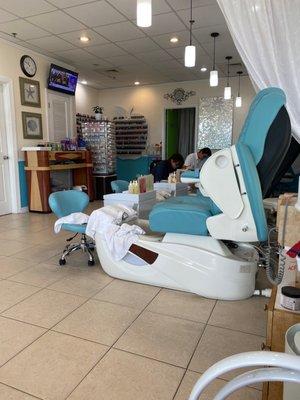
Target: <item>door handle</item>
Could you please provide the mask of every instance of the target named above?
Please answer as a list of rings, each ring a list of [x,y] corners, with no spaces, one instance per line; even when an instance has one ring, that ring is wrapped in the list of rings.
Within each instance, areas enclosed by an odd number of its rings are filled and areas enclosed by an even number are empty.
[[[8,155],[4,155],[3,158],[4,160],[8,160],[9,158],[9,156]]]

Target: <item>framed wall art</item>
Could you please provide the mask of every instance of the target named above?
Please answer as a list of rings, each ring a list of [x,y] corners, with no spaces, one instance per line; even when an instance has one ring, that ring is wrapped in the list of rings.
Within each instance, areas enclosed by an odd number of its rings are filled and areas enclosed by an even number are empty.
[[[38,81],[30,79],[19,77],[20,88],[21,104],[25,106],[36,107],[40,108],[41,106],[40,93],[40,86]]]
[[[23,138],[26,139],[43,139],[42,120],[42,115],[40,114],[28,112],[22,112],[23,132]]]

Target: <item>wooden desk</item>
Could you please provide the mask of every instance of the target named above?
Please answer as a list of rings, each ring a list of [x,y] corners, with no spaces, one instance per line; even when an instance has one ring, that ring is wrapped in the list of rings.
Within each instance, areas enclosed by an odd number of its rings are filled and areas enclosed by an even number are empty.
[[[94,199],[94,191],[92,177],[92,165],[90,151],[38,151],[34,150],[32,151],[25,151],[25,167],[29,198],[29,211],[41,212],[46,213],[51,212],[48,203],[48,198],[51,192],[51,171],[57,171],[72,170],[73,178],[73,185],[83,185],[87,186],[88,194],[92,202]]]

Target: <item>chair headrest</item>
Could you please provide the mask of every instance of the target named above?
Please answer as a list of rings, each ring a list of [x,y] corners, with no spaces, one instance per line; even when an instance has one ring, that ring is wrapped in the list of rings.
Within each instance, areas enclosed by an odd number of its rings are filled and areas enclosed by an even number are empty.
[[[265,143],[268,132],[271,125],[281,108],[285,105],[286,101],[285,93],[280,88],[273,87],[261,90],[255,97],[250,108],[239,138],[238,143],[244,144],[248,146],[254,159],[256,165],[258,164],[262,157],[264,150]]]

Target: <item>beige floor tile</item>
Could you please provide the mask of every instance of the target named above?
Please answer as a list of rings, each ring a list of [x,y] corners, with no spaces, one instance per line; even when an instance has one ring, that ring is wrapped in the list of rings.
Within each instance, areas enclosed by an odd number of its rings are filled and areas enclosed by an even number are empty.
[[[49,332],[43,336],[10,361],[0,369],[0,380],[4,383],[46,400],[60,400],[65,399],[68,395],[80,381],[104,354],[107,349],[105,346],[93,343],[69,336],[53,332]]]
[[[2,312],[12,306],[13,306],[27,297],[40,290],[39,288],[15,282],[3,280],[0,283],[0,312]]]
[[[190,371],[188,371],[185,376],[179,388],[174,400],[188,400],[193,387],[201,375]],[[255,389],[245,388],[235,393],[228,398],[228,400],[261,400],[261,392]],[[227,383],[221,379],[217,379],[205,390],[200,398],[203,400],[212,400],[219,390]]]
[[[55,283],[48,287],[53,290],[85,297],[91,297],[101,290],[103,288],[112,281],[112,278],[104,274],[100,274],[93,268],[86,267],[85,270],[79,271],[72,271],[71,267],[69,268],[62,268],[68,272],[67,276]]]
[[[0,278],[1,278],[5,279],[18,273],[35,265],[33,263],[29,261],[17,259],[12,256],[11,257],[1,256],[0,257]]]
[[[90,300],[84,304],[62,321],[53,329],[60,332],[76,336],[101,343],[107,345],[112,345],[128,327],[137,316],[138,314],[138,310],[124,306],[98,301],[94,300]]]
[[[201,297],[194,294],[183,292],[173,290],[163,289],[149,305],[146,310],[185,319],[206,323],[212,311],[215,304],[215,300],[206,299]]]
[[[114,347],[162,361],[182,367],[186,367],[194,350],[198,340],[203,331],[204,325],[199,323],[148,312],[144,312],[132,325],[119,340]]]
[[[65,245],[65,235],[56,235],[53,231],[53,229],[47,228],[48,229],[43,229],[37,232],[27,232],[27,228],[21,229],[14,228],[6,233],[6,238],[10,240],[17,240],[21,242],[28,243],[32,245],[36,245],[40,244],[43,245],[50,242],[56,241],[61,244],[62,250]]]
[[[266,313],[264,310],[264,306],[266,302],[266,299],[258,297],[252,297],[252,298],[240,301],[218,301],[216,306],[210,318],[208,323],[212,325],[228,328],[258,335],[265,336],[266,332]]]
[[[86,265],[74,267],[75,266],[68,266],[67,264],[66,268],[71,272],[73,276],[80,276],[84,278],[85,277],[93,280],[101,284],[105,284],[105,286],[114,280],[114,279],[104,272],[100,265],[95,265],[91,267],[89,267]]]
[[[72,267],[87,268],[88,266],[88,256],[80,251],[76,251],[76,252],[67,257],[66,260],[67,261],[65,267]],[[48,260],[47,259],[47,263],[52,263],[56,265],[58,265],[58,263],[60,254],[59,252],[59,256],[56,255]],[[93,256],[94,254],[95,262],[95,266],[99,266],[100,264],[97,255],[96,251],[94,251]],[[58,244],[57,243],[58,248],[62,251],[66,242],[62,241]],[[75,239],[73,243],[76,243]]]
[[[61,249],[56,245],[58,244],[48,243],[50,244],[38,245],[26,249],[18,252],[13,256],[20,259],[23,259],[36,262],[45,262],[50,258],[56,255],[60,254],[63,249]]]
[[[4,315],[14,319],[47,328],[49,328],[60,321],[85,301],[82,297],[74,296],[69,294],[61,293],[44,289],[5,312]]]
[[[19,273],[8,279],[16,282],[24,283],[36,286],[43,288],[59,280],[64,278],[68,272],[62,268],[57,266],[40,263],[33,267]]]
[[[22,232],[26,235],[30,235],[30,234],[42,231],[49,226],[50,222],[38,220],[36,221],[32,220],[22,221],[15,220],[17,221],[12,222],[12,227],[13,229],[17,229]]]
[[[16,253],[17,253],[25,251],[25,249],[31,248],[33,246],[29,242],[27,243],[20,242],[15,240],[5,240],[7,239],[0,241],[0,254],[4,256],[9,256],[14,255],[15,257]],[[30,262],[30,257],[29,260]]]
[[[180,382],[184,371],[180,368],[171,366],[135,355],[120,351],[114,350],[110,350],[100,362],[82,382],[71,395],[67,400],[161,400],[172,400],[177,387]]]
[[[154,297],[160,290],[160,288],[148,285],[144,285],[126,281],[118,280],[116,279],[97,294],[93,297],[96,299],[110,302],[127,306],[136,308],[142,310]]]
[[[0,399],[7,400],[34,400],[38,398],[22,392],[2,384],[0,384]]]
[[[263,337],[231,330],[211,326],[207,326],[203,335],[197,347],[191,362],[188,368],[191,370],[202,373],[206,371],[212,365],[221,360],[234,354],[250,351],[259,351],[261,348],[261,343],[264,341]],[[221,378],[230,379],[238,374],[234,372],[226,374]]]
[[[31,343],[45,332],[45,329],[26,324],[6,318],[0,316],[0,365],[2,365],[24,348]]]

